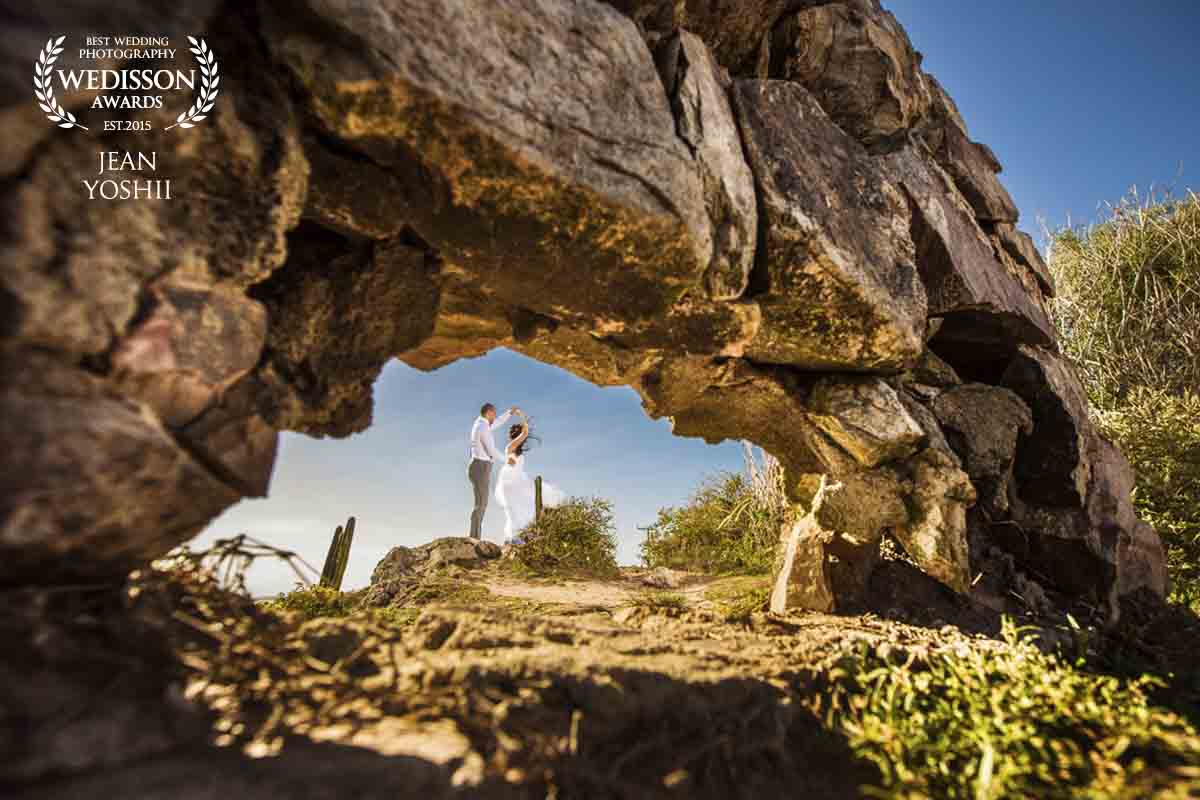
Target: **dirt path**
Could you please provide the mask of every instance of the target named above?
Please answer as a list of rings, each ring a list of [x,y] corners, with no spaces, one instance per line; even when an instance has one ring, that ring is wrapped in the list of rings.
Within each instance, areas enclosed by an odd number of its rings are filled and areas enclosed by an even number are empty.
[[[624,568],[620,577],[609,579],[557,579],[525,578],[493,571],[480,584],[495,596],[527,600],[532,602],[571,605],[583,608],[614,609],[632,602],[640,595],[659,592],[679,596],[689,608],[703,608],[710,604],[706,597],[708,591],[720,580],[710,576],[676,573],[672,576],[677,585],[665,587],[652,585],[644,580],[652,570]]]

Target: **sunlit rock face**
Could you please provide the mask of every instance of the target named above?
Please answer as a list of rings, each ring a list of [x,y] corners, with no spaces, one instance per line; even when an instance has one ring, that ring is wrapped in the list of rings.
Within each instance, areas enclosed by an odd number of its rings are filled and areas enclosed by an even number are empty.
[[[686,0],[405,0],[273,0],[217,18],[198,3],[153,17],[157,24],[222,42],[223,94],[207,122],[158,144],[161,171],[173,174],[178,201],[85,203],[61,171],[94,169],[95,143],[47,129],[23,90],[4,95],[0,115],[33,138],[3,148],[5,218],[0,303],[6,381],[0,395],[5,464],[0,507],[0,579],[28,583],[118,573],[187,539],[237,498],[267,493],[278,429],[341,437],[370,425],[373,381],[390,357],[426,370],[505,346],[603,385],[630,385],[679,435],[756,441],[783,461],[804,525],[781,532],[792,547],[779,581],[784,605],[846,610],[864,602],[884,537],[897,542],[920,569],[965,596],[996,549],[1064,595],[1110,602],[1120,592],[1164,589],[1162,545],[1131,511],[1128,464],[1088,423],[1077,376],[1058,352],[1045,301],[1054,287],[1000,180],[995,155],[968,137],[965,122],[894,19],[873,0]],[[139,32],[145,3],[40,7],[41,21],[5,36],[0,86],[22,86],[42,27],[75,36],[99,18],[110,28]],[[808,509],[821,474],[830,484],[819,510]],[[111,134],[112,149],[138,149],[135,135]]]

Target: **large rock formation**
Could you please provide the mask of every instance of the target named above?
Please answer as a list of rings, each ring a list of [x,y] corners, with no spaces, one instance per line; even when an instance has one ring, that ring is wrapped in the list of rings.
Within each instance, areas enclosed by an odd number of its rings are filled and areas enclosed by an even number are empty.
[[[1088,422],[1077,378],[1058,352],[1045,304],[1053,286],[1001,183],[994,154],[968,137],[965,122],[896,22],[875,0],[686,0],[302,0],[211,8],[199,3],[151,13],[143,2],[44,4],[3,37],[1,119],[20,132],[3,145],[2,337],[0,581],[33,583],[118,573],[187,539],[237,498],[266,493],[278,429],[344,437],[371,423],[371,383],[389,357],[426,370],[505,346],[604,385],[631,385],[681,435],[752,440],[783,460],[798,508],[811,501],[823,474],[835,482],[792,545],[781,604],[847,608],[863,600],[885,536],[899,542],[919,567],[958,593],[969,593],[997,549],[1061,594],[1110,603],[1119,591],[1165,591],[1162,545],[1132,513],[1128,465]],[[105,150],[155,148],[177,199],[85,202],[70,174],[92,171],[97,140],[47,124],[26,90],[28,67],[50,31],[76,38],[97,30],[205,35],[222,58],[222,93],[207,121],[168,133],[169,110],[138,112],[156,127],[152,134],[103,133]]]

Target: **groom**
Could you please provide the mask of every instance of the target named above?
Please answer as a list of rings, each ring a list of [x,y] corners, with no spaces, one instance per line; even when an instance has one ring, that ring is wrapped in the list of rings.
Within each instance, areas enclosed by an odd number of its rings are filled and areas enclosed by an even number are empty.
[[[491,465],[493,461],[503,461],[505,457],[496,448],[493,436],[494,429],[504,424],[517,409],[516,405],[498,417],[494,406],[490,403],[486,403],[481,407],[479,416],[474,422],[470,435],[470,458],[468,470],[468,477],[474,491],[474,505],[470,522],[470,538],[481,539],[482,520],[487,506],[490,486]]]

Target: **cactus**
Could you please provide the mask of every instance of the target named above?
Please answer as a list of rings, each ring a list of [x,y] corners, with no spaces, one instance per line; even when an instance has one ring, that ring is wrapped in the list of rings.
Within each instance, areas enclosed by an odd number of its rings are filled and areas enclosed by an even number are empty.
[[[350,517],[345,526],[338,526],[335,530],[322,571],[321,577],[319,582],[321,586],[339,591],[342,583],[348,562],[349,551],[352,543],[355,524],[355,517]]]
[[[535,479],[535,523],[542,516],[543,506],[542,477],[538,475]]]

